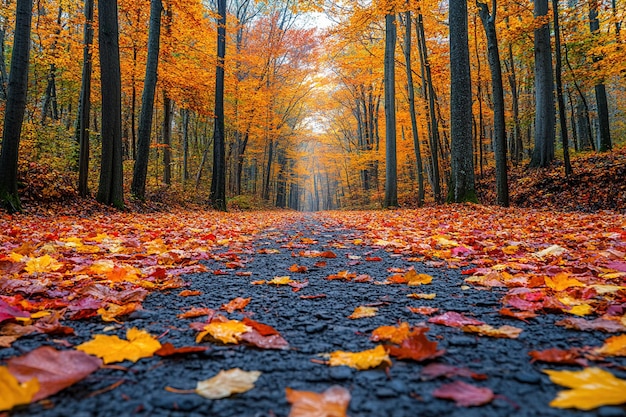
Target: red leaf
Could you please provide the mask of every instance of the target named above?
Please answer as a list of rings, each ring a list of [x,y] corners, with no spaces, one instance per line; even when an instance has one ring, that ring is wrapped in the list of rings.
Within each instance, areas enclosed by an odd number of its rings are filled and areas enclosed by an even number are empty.
[[[552,348],[541,351],[530,351],[529,354],[532,358],[532,362],[537,361],[549,363],[567,364],[587,366],[587,362],[585,359],[581,358],[579,350],[572,348],[567,350],[563,350],[555,348]]]
[[[422,377],[426,379],[433,379],[438,377],[443,376],[450,378],[457,376],[466,377],[470,377],[476,380],[483,380],[487,379],[487,374],[482,374],[476,373],[467,368],[461,368],[449,365],[437,363],[432,363],[424,367],[421,372]]]
[[[10,320],[18,317],[23,318],[29,318],[31,314],[21,309],[10,305],[4,301],[0,299],[0,323],[4,321]]]
[[[228,313],[232,313],[237,310],[239,310],[243,311],[244,308],[248,305],[251,300],[251,298],[247,298],[237,297],[236,298],[232,300],[228,303],[221,306],[220,309],[223,310],[227,311]]]
[[[452,383],[444,385],[433,391],[433,397],[454,400],[457,406],[462,406],[466,407],[471,406],[477,406],[486,404],[492,401],[494,397],[494,393],[491,389],[484,387],[479,387],[460,381],[456,381]]]
[[[292,290],[293,292],[297,292],[301,289],[309,285],[309,283],[308,279],[305,279],[305,280],[301,282],[293,281],[288,283],[288,285],[292,287]]]
[[[499,314],[505,316],[515,318],[528,323],[527,319],[537,317],[537,314],[531,311],[513,311],[508,308],[502,308],[499,310]]]
[[[465,315],[455,312],[446,312],[444,314],[430,318],[427,322],[454,327],[458,327],[460,328],[466,325],[480,325],[485,324],[484,322],[464,316]]]
[[[177,348],[175,348],[170,342],[163,344],[161,348],[155,352],[155,354],[162,357],[176,355],[182,355],[192,353],[197,353],[206,351],[209,347],[199,346],[188,346]]]
[[[399,359],[409,359],[419,361],[435,358],[444,354],[446,350],[437,350],[437,342],[428,340],[425,334],[428,330],[428,328],[419,328],[412,331],[408,337],[402,341],[400,347],[394,346],[388,346],[387,349],[390,355],[398,358]]]
[[[244,317],[242,321],[247,326],[251,327],[255,330],[262,336],[281,335],[277,330],[270,326],[253,320],[248,318],[249,317]]]
[[[288,342],[279,334],[274,334],[265,336],[260,333],[255,329],[251,331],[245,332],[241,337],[242,340],[248,343],[258,347],[262,349],[280,349],[282,350],[290,348]]]

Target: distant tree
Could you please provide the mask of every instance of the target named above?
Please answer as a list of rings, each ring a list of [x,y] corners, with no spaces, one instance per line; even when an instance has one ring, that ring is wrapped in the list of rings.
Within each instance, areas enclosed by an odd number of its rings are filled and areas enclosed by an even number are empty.
[[[554,82],[549,24],[547,20],[541,20],[545,22],[534,30],[535,81],[535,123],[534,146],[530,167],[548,167],[555,158],[555,127]],[[534,14],[536,19],[545,19],[548,13],[548,0],[534,0]]]
[[[84,29],[83,56],[83,62],[78,114],[77,122],[76,137],[79,147],[79,160],[78,164],[79,174],[78,189],[80,196],[85,197],[89,194],[88,184],[89,164],[89,136],[91,96],[92,56],[91,52],[94,33],[93,27],[94,9],[94,0],[85,0],[84,5],[85,24]]]
[[[121,94],[121,80],[118,35],[118,21],[117,0],[98,1],[99,23],[99,50],[101,74],[102,118],[101,126],[102,152],[99,187],[96,200],[104,204],[111,205],[118,208],[123,208],[124,204],[123,190],[122,143]]]
[[[447,201],[454,202],[477,201],[475,186],[472,141],[472,102],[468,39],[467,0],[450,0],[449,4],[450,48],[450,85],[451,97],[450,101],[451,137],[451,175]]]
[[[211,206],[217,210],[226,211],[226,167],[225,162],[224,93],[224,64],[226,45],[226,0],[217,0],[218,9],[217,52],[218,62],[216,68],[215,117],[215,121],[213,147],[213,171],[209,201]]]
[[[151,0],[148,46],[148,54],[146,64],[144,87],[142,95],[142,104],[139,122],[139,127],[136,156],[131,187],[131,192],[135,198],[145,199],[145,193],[148,165],[150,146],[150,137],[153,115],[154,99],[157,81],[158,63],[160,43],[161,14],[163,9],[161,0]]]
[[[9,78],[4,123],[2,146],[0,153],[0,205],[10,212],[16,212],[21,211],[21,205],[18,193],[17,181],[18,167],[18,155],[20,138],[26,103],[28,83],[28,74],[30,43],[30,36],[32,13],[32,0],[16,0],[16,19],[13,48]]]
[[[395,52],[397,36],[395,15],[393,11],[389,11],[385,17],[385,41],[384,64],[384,101],[385,115],[386,137],[386,171],[384,207],[394,207],[398,206],[397,190],[397,166],[396,143],[396,122],[395,99]]]

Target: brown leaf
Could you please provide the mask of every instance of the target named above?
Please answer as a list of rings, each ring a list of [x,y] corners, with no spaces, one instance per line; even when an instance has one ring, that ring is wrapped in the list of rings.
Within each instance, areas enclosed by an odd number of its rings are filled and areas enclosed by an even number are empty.
[[[485,324],[484,322],[464,316],[463,314],[455,312],[446,312],[444,314],[430,318],[428,322],[452,327],[456,327],[460,328],[467,325],[481,325]]]
[[[390,355],[398,358],[399,359],[409,359],[417,361],[421,361],[434,358],[444,354],[446,350],[437,350],[437,342],[428,340],[425,334],[428,330],[428,328],[419,328],[412,331],[412,333],[405,339],[404,339],[399,347],[395,346],[388,346],[387,349]]]
[[[486,380],[488,375],[476,373],[467,368],[462,368],[444,364],[436,363],[432,363],[427,365],[422,369],[421,374],[422,378],[427,380],[436,378],[442,376],[449,378],[457,376],[464,377],[470,377],[476,380]]]
[[[40,400],[56,393],[78,382],[97,370],[103,364],[100,359],[80,351],[70,350],[59,351],[49,346],[45,346],[36,349],[21,357],[15,357],[8,360],[8,369],[18,380],[23,383],[35,378],[40,382],[40,390],[33,396],[33,401]]]
[[[161,356],[163,357],[177,355],[181,355],[193,353],[198,353],[206,351],[209,347],[201,346],[188,346],[177,348],[172,344],[168,342],[163,344],[160,349],[155,352],[155,355]]]
[[[346,417],[349,403],[351,399],[350,392],[345,388],[338,386],[332,386],[321,393],[305,391],[297,391],[287,387],[286,392],[287,401],[293,405],[288,417]]]
[[[529,352],[533,362],[537,361],[549,363],[569,364],[576,365],[587,366],[587,361],[581,357],[581,353],[579,349],[571,348],[567,350],[563,350],[555,348],[552,348],[541,351],[534,350]]]
[[[563,326],[570,329],[574,329],[584,331],[592,331],[597,330],[611,333],[616,332],[622,332],[626,331],[626,327],[621,322],[617,321],[598,318],[591,320],[587,320],[583,318],[566,318],[555,323],[556,325]]]
[[[494,393],[491,389],[484,387],[479,387],[460,381],[455,381],[455,382],[448,384],[442,386],[433,391],[433,397],[454,400],[457,406],[462,406],[466,407],[473,406],[478,406],[486,404],[492,401],[494,397]]]

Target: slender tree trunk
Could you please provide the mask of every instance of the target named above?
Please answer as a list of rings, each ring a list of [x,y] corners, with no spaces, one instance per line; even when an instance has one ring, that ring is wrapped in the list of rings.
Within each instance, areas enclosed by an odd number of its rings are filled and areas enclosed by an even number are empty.
[[[385,193],[384,208],[398,207],[397,188],[397,166],[396,143],[396,123],[395,100],[395,51],[397,35],[395,22],[396,20],[394,12],[389,12],[385,18],[385,43],[384,66],[385,121],[386,133],[386,164]]]
[[[172,110],[172,102],[164,89],[163,91],[163,104],[164,108],[163,125],[162,135],[163,153],[163,165],[164,169],[163,174],[163,183],[167,185],[171,185],[171,132]]]
[[[47,81],[47,86],[42,106],[41,119],[41,123],[43,126],[49,113],[53,120],[59,120],[56,89],[56,67],[55,63],[50,63]],[[57,27],[55,30],[55,36],[54,41],[51,47],[51,52],[54,53],[57,46],[57,40],[61,31],[61,19],[63,11],[61,6],[59,5],[56,23],[57,23]]]
[[[474,46],[476,57],[476,71],[477,75],[476,94],[478,105],[478,126],[475,130],[477,133],[476,144],[477,142],[477,148],[474,153],[479,154],[477,158],[480,178],[484,178],[484,171],[483,138],[485,134],[484,120],[483,103],[482,78],[482,68],[478,45],[478,32],[477,34],[478,26],[474,15]]]
[[[217,23],[218,27],[217,34],[217,55],[218,61],[216,69],[215,118],[213,149],[213,171],[209,201],[212,207],[217,210],[226,211],[226,177],[225,154],[224,87],[224,63],[226,47],[226,0],[217,0],[219,18]]]
[[[535,81],[535,105],[536,111],[535,124],[534,147],[530,167],[548,167],[555,158],[554,150],[555,140],[555,117],[553,70],[549,23],[545,23],[534,30]],[[548,0],[534,0],[534,12],[535,18],[544,19],[548,13]]]
[[[5,58],[6,54],[6,44],[5,46],[6,29],[4,26],[4,20],[0,28],[0,101],[7,101],[7,90],[8,74],[7,74]]]
[[[0,205],[10,212],[18,212],[22,210],[18,192],[17,180],[18,168],[18,155],[20,138],[27,97],[31,23],[32,17],[32,0],[16,0],[16,15],[13,48],[8,86],[7,99],[4,115],[4,122],[2,146],[0,152]]]
[[[561,48],[560,33],[559,15],[558,0],[552,0],[553,16],[555,39],[555,67],[555,77],[556,83],[557,101],[559,109],[559,119],[564,158],[565,172],[566,176],[571,176],[573,173],[570,160],[568,131],[566,118],[564,97],[563,93],[562,76]]]
[[[183,155],[182,178],[183,184],[190,178],[188,166],[189,150],[189,109],[181,109],[182,117],[182,135]]]
[[[150,150],[150,140],[154,107],[154,99],[157,81],[158,64],[160,44],[161,14],[163,9],[161,0],[151,0],[150,13],[150,21],[148,41],[148,52],[144,85],[137,141],[137,149],[131,187],[131,192],[133,196],[141,200],[145,199],[145,195],[148,165]]]
[[[519,114],[519,97],[518,90],[516,69],[511,42],[508,42],[508,51],[509,73],[508,78],[511,95],[513,119],[514,126],[513,129],[511,152],[511,159],[515,166],[522,161],[523,155],[523,146]],[[509,29],[508,15],[505,19],[507,26]]]
[[[472,104],[468,38],[467,4],[466,0],[450,0],[449,18],[450,28],[450,54],[451,60],[450,64],[451,92],[450,105],[451,111],[450,115],[451,125],[451,168],[450,187],[448,193],[448,201],[455,202],[477,201],[474,182],[474,175],[472,143]]]
[[[597,104],[600,141],[598,149],[601,152],[607,151],[612,149],[612,142],[610,132],[610,128],[608,104],[606,89],[604,82],[600,81],[595,84],[596,105]],[[598,6],[597,0],[589,0],[589,18],[590,30],[593,35],[599,33]],[[595,64],[602,60],[602,57],[598,55],[594,55],[592,59]]]
[[[405,11],[405,18],[404,54],[406,70],[409,109],[413,142],[415,152],[418,184],[418,206],[421,207],[424,202],[424,177],[421,152],[419,138],[415,105],[415,95],[411,62],[411,48],[412,38],[411,34],[412,28],[411,11]]]
[[[79,159],[78,164],[79,172],[78,189],[80,197],[87,197],[89,194],[88,182],[90,151],[89,143],[90,131],[89,133],[90,122],[89,118],[91,105],[91,87],[92,65],[92,56],[91,49],[93,42],[94,31],[93,27],[94,9],[94,0],[85,0],[84,5],[84,13],[85,17],[83,59],[82,76],[79,104],[76,136],[79,147]]]
[[[118,19],[117,0],[98,2],[99,22],[99,48],[101,75],[102,119],[101,133],[102,141],[102,154],[99,186],[96,201],[119,208],[124,207],[123,186],[122,150],[121,88],[121,78],[118,36]]]
[[[268,156],[267,165],[263,179],[262,198],[267,201],[270,197],[270,183],[272,166],[274,150],[274,143],[272,139],[270,139],[268,147]]]
[[[508,176],[507,169],[507,153],[505,115],[504,100],[504,92],[502,78],[502,73],[496,29],[495,25],[497,5],[496,0],[492,0],[492,11],[491,16],[486,3],[477,2],[480,17],[485,30],[488,45],[488,59],[491,71],[492,85],[492,95],[494,110],[494,131],[495,137],[493,142],[496,162],[496,187],[498,204],[504,207],[509,207],[509,201]]]

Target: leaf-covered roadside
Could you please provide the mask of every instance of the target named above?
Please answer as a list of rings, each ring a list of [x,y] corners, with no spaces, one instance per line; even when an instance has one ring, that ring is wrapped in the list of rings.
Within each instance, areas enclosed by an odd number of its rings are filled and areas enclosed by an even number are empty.
[[[354,368],[358,372],[389,373],[392,381],[396,367],[417,366],[423,380],[432,379],[426,371],[431,364],[448,368],[438,375],[454,380],[423,393],[432,401],[447,397],[460,406],[482,406],[500,398],[480,381],[497,377],[492,371],[478,378],[480,368],[466,369],[453,339],[465,336],[466,340],[488,339],[491,345],[523,346],[531,341],[543,316],[559,315],[561,325],[596,333],[607,331],[617,333],[598,342],[566,350],[561,346],[540,346],[544,350],[559,347],[563,352],[542,353],[539,349],[525,361],[549,370],[600,366],[619,379],[623,364],[626,259],[625,218],[617,214],[587,215],[501,209],[468,205],[410,211],[302,214],[298,213],[224,214],[193,212],[141,215],[118,214],[91,220],[74,216],[40,217],[19,216],[3,218],[0,264],[0,342],[7,346],[36,335],[63,352],[83,350],[110,363],[94,373],[96,377],[107,369],[121,369],[156,353],[164,365],[186,355],[196,357],[212,347],[243,357],[254,355],[255,349],[274,349],[277,355],[300,358],[322,368]],[[332,330],[306,322],[309,337],[292,339],[284,333],[290,320],[295,321],[305,311],[325,317],[319,306],[331,304],[338,311],[340,327],[364,329],[354,333],[355,344],[343,342],[326,349],[317,348],[316,340]],[[161,289],[187,307],[167,314],[176,319],[163,331],[132,329],[148,294]],[[2,382],[17,394],[6,410],[42,397],[28,379],[15,380],[8,376]],[[501,294],[500,307],[480,316],[463,306],[465,294]],[[441,294],[440,276],[431,272],[451,270],[459,277],[456,302]],[[114,346],[97,331],[80,335],[82,345],[70,343],[75,327],[86,321],[105,332],[116,332]],[[262,301],[264,293],[291,302],[288,317],[272,318],[275,305]],[[361,290],[393,288],[395,295],[360,300]],[[197,279],[214,281],[221,290],[208,294],[193,285]],[[236,282],[245,284],[236,294],[226,290]],[[266,269],[253,268],[255,259],[265,259]],[[184,346],[172,335],[185,332]],[[470,376],[472,389],[457,381]],[[593,408],[604,394],[595,391]],[[329,290],[344,287],[340,298]],[[330,388],[331,384],[313,389],[318,393]],[[218,372],[194,379],[193,385]],[[610,404],[620,404],[609,391]],[[578,406],[582,403],[575,399],[564,404]],[[171,308],[167,301],[160,306],[165,311]],[[198,272],[193,278],[183,274]],[[420,391],[420,381],[412,389]]]

